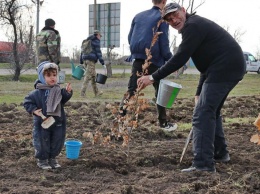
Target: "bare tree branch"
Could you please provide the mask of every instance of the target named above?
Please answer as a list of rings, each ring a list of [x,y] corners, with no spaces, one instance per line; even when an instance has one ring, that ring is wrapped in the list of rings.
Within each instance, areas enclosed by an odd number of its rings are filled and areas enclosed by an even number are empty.
[[[28,23],[30,20],[22,19],[22,15],[24,19],[25,17],[30,11],[30,7],[27,5],[22,3],[18,0],[0,0],[0,26],[4,29],[8,29],[7,34],[10,34],[9,39],[13,40],[10,45],[12,46],[12,53],[9,54],[7,58],[10,65],[10,67],[14,74],[13,79],[14,81],[18,81],[22,70],[26,61],[28,61],[29,56],[32,51],[32,47],[25,44],[25,40],[31,44],[33,40],[27,41],[28,39],[32,39],[32,35],[26,38],[29,33],[33,33],[29,29]],[[27,21],[25,25],[25,20]]]
[[[206,0],[200,0],[200,2],[197,6],[196,4],[196,0],[179,0],[175,2],[177,3],[183,7],[185,7],[186,11],[189,13],[194,13],[195,11],[196,10],[202,5],[204,4]]]
[[[241,37],[247,32],[245,31],[241,31],[241,29],[239,28],[235,30],[233,34],[234,39],[239,43],[243,42],[241,41]]]
[[[231,34],[234,39],[239,43],[243,42],[242,41],[242,37],[246,32],[247,31],[242,31],[242,29],[240,28],[235,29],[234,33],[229,32],[232,30],[230,30],[230,26],[226,25],[228,26],[223,26],[224,29]]]

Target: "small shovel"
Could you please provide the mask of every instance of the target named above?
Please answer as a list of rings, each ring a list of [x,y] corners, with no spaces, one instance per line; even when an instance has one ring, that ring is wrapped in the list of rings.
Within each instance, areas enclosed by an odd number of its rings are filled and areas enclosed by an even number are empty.
[[[46,117],[41,113],[43,112],[39,112],[40,115],[43,120],[42,124],[40,125],[45,129],[47,129],[55,123],[55,119],[51,116],[50,117]]]
[[[186,140],[182,153],[180,160],[180,164],[181,163],[185,153],[187,149],[189,143],[191,139],[193,131],[193,129],[191,129],[187,138],[186,139]]]

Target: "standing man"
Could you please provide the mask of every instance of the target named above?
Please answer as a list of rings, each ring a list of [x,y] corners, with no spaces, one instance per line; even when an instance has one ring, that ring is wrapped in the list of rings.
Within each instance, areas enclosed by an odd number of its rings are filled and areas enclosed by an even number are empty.
[[[153,35],[153,30],[157,28],[157,24],[161,19],[161,11],[166,4],[167,0],[152,0],[154,6],[150,9],[139,13],[133,18],[130,31],[128,35],[128,41],[130,45],[131,57],[134,60],[131,74],[128,85],[128,100],[135,94],[137,87],[137,78],[138,80],[137,72],[142,73],[142,66],[145,62],[146,57],[147,58],[145,50],[146,48],[150,48],[154,34]],[[168,36],[169,26],[166,22],[162,22],[157,30],[162,33],[155,44],[151,49],[152,60],[150,60],[151,64],[148,68],[148,73],[149,75],[153,73],[172,57],[169,47],[169,41]],[[176,129],[178,125],[168,122],[166,117],[166,108],[159,105],[157,105],[158,118],[160,126],[163,130],[172,131]],[[153,83],[155,91],[155,97],[157,97],[159,86],[160,78]],[[123,110],[123,98],[119,112],[125,114],[127,110]]]
[[[60,71],[60,67],[59,65],[61,56],[60,51],[60,47],[61,39],[60,35],[58,31],[54,29],[55,27],[55,21],[52,19],[46,19],[45,22],[45,26],[39,33],[36,37],[37,55],[38,64],[39,64],[45,61],[53,62],[58,65]]]
[[[194,110],[192,123],[193,127],[193,146],[194,158],[191,168],[183,169],[182,172],[203,171],[216,172],[215,162],[228,162],[230,158],[225,139],[222,124],[222,118],[220,112],[223,105],[229,93],[237,84],[241,80],[242,80],[246,70],[245,62],[241,48],[232,36],[221,27],[212,21],[194,14],[188,14],[184,8],[175,3],[170,3],[165,6],[162,15],[163,19],[165,20],[182,35],[182,41],[176,54],[164,65],[152,75],[154,81],[148,78],[150,76],[144,76],[138,79],[138,85],[141,89],[150,84],[167,76],[182,67],[186,62],[191,57],[194,62],[196,67],[201,73],[201,75],[195,98],[196,105]]]
[[[103,92],[98,90],[96,83],[96,75],[95,64],[99,59],[99,61],[103,66],[106,70],[106,66],[102,57],[102,55],[100,47],[100,40],[102,36],[98,30],[95,30],[93,35],[90,35],[87,39],[83,40],[81,47],[80,65],[81,64],[83,64],[87,71],[85,76],[84,79],[81,90],[81,97],[85,97],[86,93],[86,91],[89,81],[91,81],[91,83],[95,96],[95,97],[100,96],[104,93]]]

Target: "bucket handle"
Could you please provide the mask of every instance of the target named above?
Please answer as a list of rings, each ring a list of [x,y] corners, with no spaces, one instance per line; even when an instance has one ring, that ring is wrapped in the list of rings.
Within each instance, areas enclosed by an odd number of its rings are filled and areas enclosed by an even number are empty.
[[[83,70],[84,71],[83,75],[84,77],[86,73],[86,69],[84,65],[82,64],[80,64],[75,67],[81,67]]]
[[[81,67],[84,69],[85,69],[85,68],[83,64],[80,64],[76,66]]]
[[[69,140],[73,140],[77,141],[82,142],[81,140],[73,138],[67,138],[65,141],[65,142]]]
[[[82,64],[75,66],[77,67],[81,67],[85,72],[86,70],[86,69],[84,65]]]
[[[108,67],[104,68],[104,72],[106,73],[103,74],[107,76],[107,68]]]

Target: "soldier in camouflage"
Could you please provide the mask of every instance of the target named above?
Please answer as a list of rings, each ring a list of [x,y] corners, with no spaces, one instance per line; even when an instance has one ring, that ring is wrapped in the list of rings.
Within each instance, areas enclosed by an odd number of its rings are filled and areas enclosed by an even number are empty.
[[[61,56],[60,51],[60,47],[61,39],[60,35],[58,31],[54,29],[55,27],[55,21],[52,19],[46,19],[45,22],[45,27],[37,34],[36,39],[37,52],[38,64],[43,63],[41,62],[48,61],[53,62],[57,64],[60,71],[60,67],[59,65]]]
[[[99,59],[99,61],[103,66],[106,69],[100,48],[100,38],[102,37],[99,31],[95,30],[93,35],[91,35],[85,40],[83,40],[81,48],[80,64],[83,64],[86,69],[86,75],[85,75],[81,90],[81,97],[83,97],[86,95],[86,91],[89,81],[91,81],[91,83],[94,93],[95,97],[100,96],[104,93],[103,92],[98,90],[98,88],[96,84],[96,75],[95,64]],[[87,49],[83,47],[87,47],[86,40],[88,40],[91,39],[91,49]]]

